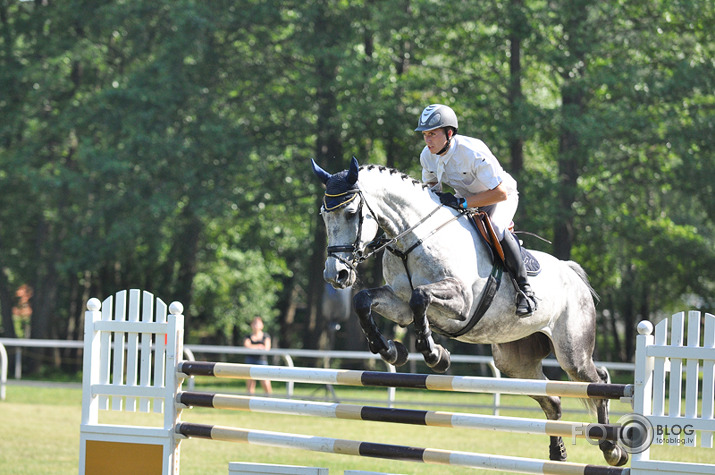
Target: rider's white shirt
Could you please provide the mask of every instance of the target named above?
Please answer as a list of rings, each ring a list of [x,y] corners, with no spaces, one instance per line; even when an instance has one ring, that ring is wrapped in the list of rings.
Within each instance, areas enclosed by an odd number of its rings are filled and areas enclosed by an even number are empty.
[[[504,182],[508,195],[517,194],[517,183],[502,167],[485,143],[478,139],[460,135],[455,135],[451,142],[450,149],[442,156],[432,154],[426,146],[421,153],[420,160],[423,169],[422,174],[423,183],[437,182],[440,189],[443,183],[452,187],[459,196],[467,197],[480,192],[492,189]]]

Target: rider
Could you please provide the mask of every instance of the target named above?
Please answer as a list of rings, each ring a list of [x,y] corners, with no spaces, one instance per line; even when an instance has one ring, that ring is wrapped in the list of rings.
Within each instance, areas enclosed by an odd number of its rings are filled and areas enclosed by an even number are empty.
[[[458,122],[455,112],[447,105],[433,104],[426,107],[419,118],[417,132],[422,132],[426,145],[420,156],[423,182],[429,184],[438,195],[442,204],[458,209],[477,208],[487,212],[504,251],[506,265],[518,284],[516,312],[519,317],[529,317],[536,308],[536,300],[527,279],[527,273],[521,255],[519,243],[508,229],[516,212],[518,204],[517,184],[513,177],[505,172],[486,144],[478,139],[457,134]],[[442,185],[448,185],[456,191],[456,196],[450,193],[442,193]]]

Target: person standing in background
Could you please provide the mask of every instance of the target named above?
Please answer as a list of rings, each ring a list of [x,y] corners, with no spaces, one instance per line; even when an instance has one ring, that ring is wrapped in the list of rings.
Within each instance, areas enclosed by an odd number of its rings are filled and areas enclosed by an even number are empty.
[[[256,315],[251,322],[251,334],[246,337],[244,341],[244,347],[252,349],[271,350],[271,336],[263,331],[264,325],[262,318]],[[245,362],[252,365],[268,365],[267,355],[247,355]],[[260,380],[261,384],[266,394],[272,394],[272,388],[270,380]],[[246,383],[247,390],[250,395],[255,393],[256,380],[248,379]]]

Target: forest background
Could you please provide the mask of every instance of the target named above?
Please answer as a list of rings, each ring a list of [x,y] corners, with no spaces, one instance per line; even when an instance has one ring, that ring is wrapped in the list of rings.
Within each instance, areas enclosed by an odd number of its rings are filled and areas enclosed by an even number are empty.
[[[522,233],[526,246],[582,263],[599,295],[597,358],[624,362],[632,359],[635,323],[685,309],[713,310],[715,302],[715,255],[714,58],[715,4],[707,0],[461,0],[241,0],[233,1],[155,0],[112,1],[0,0],[0,336],[80,340],[85,301],[129,288],[145,289],[167,301],[184,302],[188,343],[241,344],[252,315],[263,315],[276,347],[367,349],[356,322],[323,311],[325,237],[318,211],[323,190],[310,169],[310,157],[331,173],[347,168],[349,158],[393,167],[419,178],[420,135],[413,132],[420,111],[431,102],[451,105],[460,117],[460,132],[483,139],[519,184],[521,196],[516,228],[542,236],[553,245]],[[362,285],[381,285],[380,269],[374,260],[361,266]],[[482,353],[485,348],[461,347],[460,353]]]

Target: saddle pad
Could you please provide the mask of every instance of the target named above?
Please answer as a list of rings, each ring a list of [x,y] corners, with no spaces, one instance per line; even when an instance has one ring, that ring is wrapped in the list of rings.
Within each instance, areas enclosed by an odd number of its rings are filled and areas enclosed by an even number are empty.
[[[531,252],[526,249],[522,247],[521,250],[522,258],[525,264],[526,269],[529,276],[534,276],[539,274],[541,270],[540,262],[535,258]]]

